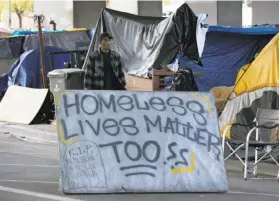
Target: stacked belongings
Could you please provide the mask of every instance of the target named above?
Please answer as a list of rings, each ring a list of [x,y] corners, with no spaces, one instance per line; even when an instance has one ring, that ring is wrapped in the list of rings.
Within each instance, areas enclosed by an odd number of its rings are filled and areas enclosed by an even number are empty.
[[[173,81],[171,90],[178,91],[198,91],[198,88],[195,81],[193,73],[191,68],[186,68],[188,69],[180,69],[175,73],[173,77]]]

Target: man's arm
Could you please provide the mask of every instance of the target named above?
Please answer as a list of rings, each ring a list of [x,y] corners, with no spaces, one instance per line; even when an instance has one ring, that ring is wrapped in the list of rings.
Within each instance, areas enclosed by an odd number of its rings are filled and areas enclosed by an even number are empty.
[[[126,87],[126,84],[125,75],[123,71],[123,67],[120,59],[120,56],[118,55],[119,64],[118,69],[119,67],[119,72],[118,76],[120,80],[121,81],[123,86]]]
[[[89,58],[88,62],[87,62],[85,74],[84,83],[84,87],[87,91],[88,90],[94,89],[94,79],[93,81],[94,77],[93,78],[94,74],[94,69],[95,69],[93,56],[91,55],[90,54]]]

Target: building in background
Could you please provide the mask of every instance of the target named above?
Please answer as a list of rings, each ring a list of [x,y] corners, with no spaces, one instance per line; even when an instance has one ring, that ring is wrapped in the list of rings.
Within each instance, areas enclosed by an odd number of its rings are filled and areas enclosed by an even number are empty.
[[[94,28],[101,13],[101,10],[105,7],[138,15],[149,16],[162,16],[162,1],[149,1],[127,0],[87,1],[80,1],[66,0],[62,1],[44,0],[34,0],[34,13],[39,14],[43,14],[45,17],[44,27],[47,29],[51,29],[51,25],[49,23],[50,20],[54,20],[56,22],[58,30],[64,29],[81,28]]]
[[[182,3],[187,2],[193,11],[198,15],[202,13],[208,13],[208,18],[206,23],[213,25],[228,26],[236,27],[256,25],[267,24],[279,24],[279,1],[271,1],[249,0],[230,1],[220,0],[196,1],[174,0],[163,0],[163,14],[169,14],[175,11]]]
[[[253,25],[258,24],[279,24],[279,1],[257,1],[253,0],[252,3],[252,23]]]
[[[120,0],[83,1],[65,0],[61,1],[47,0],[34,0],[34,14],[41,14],[45,16],[45,19],[43,25],[44,29],[52,29],[51,20],[55,21],[58,30],[77,28],[94,28],[101,14],[101,10],[105,7],[128,13],[145,16],[167,16],[169,15],[185,2],[185,0],[164,0],[160,1]],[[248,26],[256,24],[279,24],[279,1],[253,1],[249,7],[247,6],[247,2],[252,0],[236,1],[216,1],[218,0],[208,1],[204,1],[186,1],[194,12],[198,15],[202,13],[208,13],[208,18],[206,23],[213,25],[230,26],[235,27]],[[32,29],[36,28],[32,17],[33,13],[23,17],[23,29]],[[1,23],[8,24],[8,11],[3,11],[1,14]],[[15,29],[18,23],[18,19],[15,13],[12,13],[12,24]]]

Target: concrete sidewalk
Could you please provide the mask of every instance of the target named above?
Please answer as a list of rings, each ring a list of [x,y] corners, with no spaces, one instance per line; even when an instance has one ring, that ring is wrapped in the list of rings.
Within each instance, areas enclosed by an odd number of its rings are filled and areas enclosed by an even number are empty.
[[[0,122],[0,134],[10,134],[20,139],[25,141],[41,143],[46,144],[57,144],[58,142],[58,138],[57,134],[56,125],[48,124],[25,125],[20,124],[16,124],[4,122]],[[262,175],[264,175],[276,177],[278,173],[278,168],[279,167],[274,164],[263,162],[259,164],[258,169],[258,173]],[[240,162],[239,160],[235,160],[231,159],[227,161],[226,162],[226,168],[228,172],[240,172],[241,176],[243,173],[243,166]]]

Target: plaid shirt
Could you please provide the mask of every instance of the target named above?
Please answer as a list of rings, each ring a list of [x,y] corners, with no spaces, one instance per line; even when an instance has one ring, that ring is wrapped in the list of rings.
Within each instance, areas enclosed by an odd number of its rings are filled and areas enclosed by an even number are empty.
[[[86,66],[85,78],[84,82],[85,86],[85,89],[92,90],[102,90],[104,87],[104,68],[103,57],[100,52],[100,50],[90,53],[88,62]],[[126,86],[125,76],[122,68],[122,64],[120,60],[120,56],[117,52],[110,50],[110,59],[113,70],[115,72],[116,76],[124,87]]]

